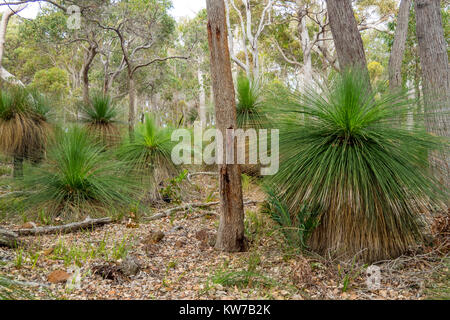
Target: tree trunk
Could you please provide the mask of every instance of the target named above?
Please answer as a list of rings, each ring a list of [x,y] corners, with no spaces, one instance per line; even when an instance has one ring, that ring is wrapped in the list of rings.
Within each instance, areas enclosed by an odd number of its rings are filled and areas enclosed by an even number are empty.
[[[134,141],[134,131],[135,121],[136,99],[135,82],[132,74],[129,73],[128,77],[129,103],[129,113],[128,120],[129,132],[129,136],[131,141]]]
[[[448,63],[447,46],[443,31],[439,0],[415,0],[416,20],[416,30],[419,48],[419,53],[422,69],[426,122],[427,131],[435,135],[449,138],[450,134],[449,130],[450,120],[449,116],[450,84],[450,75]],[[435,175],[447,190],[450,188],[449,169],[449,157],[448,148],[440,152],[431,154],[429,158],[432,169]]]
[[[97,53],[97,49],[96,45],[91,44],[86,55],[84,63],[81,72],[81,76],[83,83],[83,102],[86,106],[90,103],[89,90],[89,71],[93,61],[98,52]]]
[[[208,36],[211,58],[210,62],[211,66],[211,74],[214,96],[216,115],[216,122],[217,128],[221,131],[225,141],[224,145],[232,143],[236,146],[236,141],[228,141],[226,134],[226,129],[236,129],[236,107],[235,96],[228,45],[224,0],[207,0],[208,26]],[[236,164],[226,164],[226,162],[219,165],[220,192],[221,212],[218,234],[216,244],[216,248],[223,251],[232,252],[245,251],[247,247],[244,232],[244,218],[243,203],[240,166]],[[219,150],[224,156],[225,161],[225,145],[223,150]]]
[[[389,65],[389,87],[392,92],[402,87],[402,76],[401,72],[404,53],[408,30],[409,18],[410,11],[411,5],[411,0],[402,0],[400,4],[397,21],[393,44],[390,56]]]
[[[15,13],[9,8],[7,8],[7,11],[3,13],[2,18],[0,24],[0,66],[2,66],[2,61],[3,57],[5,40],[6,38],[7,26],[11,17]]]
[[[362,39],[358,29],[357,22],[354,15],[350,0],[327,0],[327,7],[329,18],[329,22],[336,50],[340,69],[343,70],[355,67],[362,71],[370,84],[370,81]]]
[[[206,97],[205,88],[204,84],[203,73],[199,65],[198,71],[199,91],[199,117],[203,127],[206,127],[207,122],[206,119]]]
[[[24,161],[23,157],[19,156],[14,156],[13,161],[13,177],[16,178],[22,178],[23,176],[23,161]]]

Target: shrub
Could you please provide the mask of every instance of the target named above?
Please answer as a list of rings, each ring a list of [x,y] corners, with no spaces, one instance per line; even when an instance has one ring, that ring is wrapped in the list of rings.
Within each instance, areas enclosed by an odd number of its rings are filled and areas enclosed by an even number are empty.
[[[77,219],[83,216],[90,215],[106,214],[108,209],[113,209],[121,205],[126,205],[132,202],[131,196],[136,189],[133,177],[125,170],[125,166],[122,162],[115,160],[111,154],[105,151],[103,147],[93,141],[84,130],[78,127],[73,127],[66,132],[58,132],[55,140],[48,152],[47,162],[39,167],[31,168],[29,174],[24,180],[25,187],[31,192],[24,202],[36,212],[40,209],[53,216],[58,215]]]
[[[268,197],[263,207],[263,213],[268,214],[272,220],[276,223],[284,237],[286,243],[289,247],[302,250],[308,247],[307,243],[312,233],[318,225],[317,213],[309,209],[306,205],[302,205],[297,208],[294,213],[288,209],[287,205],[274,190],[273,188],[266,187],[266,192]]]
[[[5,91],[0,91],[0,151],[9,156],[14,157],[14,177],[21,177],[23,173],[23,159],[29,159],[35,162],[41,159],[47,142],[50,129],[48,122],[48,115],[50,108],[46,99],[35,91],[31,91],[20,87],[12,87]]]
[[[140,175],[150,187],[150,196],[152,199],[161,198],[157,188],[165,181],[179,173],[179,170],[172,161],[171,154],[174,144],[171,140],[172,128],[167,127],[163,128],[158,126],[154,118],[146,115],[145,122],[137,126],[134,141],[127,140],[121,147],[119,151],[119,157],[130,165],[130,167],[136,170],[136,174]]]
[[[266,124],[266,118],[263,111],[263,102],[261,86],[259,81],[248,78],[244,73],[240,73],[237,79],[236,89],[237,99],[237,126],[244,129],[251,128],[263,128]]]
[[[119,130],[117,126],[118,109],[110,97],[105,95],[102,93],[95,93],[91,99],[91,103],[82,107],[82,115],[81,120],[86,123],[86,127],[89,133],[94,136],[97,141],[101,142],[106,146],[112,147],[117,144],[120,136]]]
[[[352,256],[363,251],[361,256],[367,260],[391,258],[399,255],[422,239],[423,215],[429,204],[439,205],[439,199],[445,198],[429,173],[427,161],[423,154],[441,146],[442,142],[426,133],[419,125],[412,128],[401,128],[398,124],[398,118],[407,115],[415,107],[403,93],[380,95],[370,90],[358,71],[348,71],[336,77],[319,91],[309,89],[302,95],[295,93],[276,97],[274,108],[277,114],[275,127],[280,128],[280,170],[270,181],[279,187],[279,193],[291,214],[304,204],[318,209],[320,223],[311,236],[310,246],[321,253],[331,251]]]

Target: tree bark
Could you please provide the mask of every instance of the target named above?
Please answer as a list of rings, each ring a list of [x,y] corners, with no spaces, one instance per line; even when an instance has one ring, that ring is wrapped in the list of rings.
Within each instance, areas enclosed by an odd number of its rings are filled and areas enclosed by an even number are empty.
[[[227,36],[227,31],[224,0],[207,0],[208,27],[208,38],[211,60],[210,59],[212,84],[214,93],[216,120],[216,126],[226,138],[226,129],[236,129],[236,106]],[[219,165],[219,176],[221,213],[217,240],[215,245],[218,250],[233,252],[245,251],[247,248],[246,240],[244,234],[244,216],[240,166],[236,164],[226,164],[227,161],[222,161],[225,163]],[[236,141],[229,141],[224,137],[225,144],[233,143],[236,147]],[[221,153],[225,155],[226,145]]]
[[[134,133],[136,106],[136,95],[135,86],[134,75],[129,73],[128,77],[129,103],[128,128],[129,126],[129,136],[131,141],[134,141]]]
[[[83,102],[86,106],[90,103],[89,90],[89,71],[93,61],[98,52],[97,50],[97,46],[94,44],[90,44],[81,70],[81,76],[83,83]]]
[[[400,4],[397,21],[397,24],[395,32],[393,45],[391,51],[389,63],[389,87],[392,92],[397,90],[402,87],[402,75],[401,73],[405,47],[408,31],[409,17],[411,5],[411,0],[402,0]]]
[[[0,24],[0,68],[2,65],[2,61],[3,57],[5,40],[6,38],[7,26],[12,15],[13,17],[14,13],[10,8],[7,8],[7,11],[3,13]]]
[[[361,69],[370,85],[370,81],[366,58],[362,40],[351,4],[350,0],[326,0],[330,26],[337,54],[340,68],[342,70],[355,67]]]
[[[427,131],[435,135],[448,138],[450,135],[449,124],[450,126],[449,108],[450,104],[450,76],[447,52],[447,46],[443,31],[440,4],[440,0],[415,0],[416,22],[416,30],[419,48],[419,53],[422,69],[426,122]],[[449,158],[448,147],[440,152],[434,153],[429,156],[430,164],[434,174],[448,191],[450,187],[449,170]]]

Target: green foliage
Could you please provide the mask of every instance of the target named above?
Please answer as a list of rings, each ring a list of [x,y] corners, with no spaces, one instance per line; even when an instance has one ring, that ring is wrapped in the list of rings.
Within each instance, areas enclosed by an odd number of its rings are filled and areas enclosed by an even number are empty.
[[[240,73],[237,80],[236,90],[237,98],[237,126],[240,128],[261,128],[265,125],[266,121],[262,108],[263,106],[262,97],[262,93],[259,82],[257,80],[248,78],[244,73]]]
[[[319,221],[316,213],[305,205],[301,205],[297,208],[289,210],[287,205],[274,190],[273,188],[266,187],[266,191],[268,198],[264,204],[262,212],[269,215],[272,220],[276,223],[284,237],[286,244],[291,248],[303,250],[308,248],[308,241],[312,233],[318,225]]]
[[[67,87],[68,80],[68,76],[66,71],[53,66],[52,68],[38,71],[35,75],[32,83],[32,87],[53,97],[58,98],[62,97],[68,93],[68,85]]]
[[[163,199],[167,199],[174,203],[178,204],[182,202],[182,190],[181,185],[186,179],[188,174],[188,170],[185,169],[177,176],[169,180],[167,186],[166,186],[161,190],[161,194],[163,198]]]
[[[438,186],[429,173],[427,160],[423,153],[439,148],[443,142],[428,134],[422,127],[401,128],[398,123],[399,118],[407,115],[415,107],[403,93],[380,95],[370,90],[362,79],[361,72],[349,71],[334,78],[330,83],[319,90],[309,89],[303,94],[290,94],[290,97],[275,92],[274,101],[275,127],[280,128],[280,171],[269,180],[279,187],[279,193],[291,212],[303,205],[318,209],[320,223],[311,238],[311,247],[321,253],[329,250],[343,252],[352,256],[365,249],[363,256],[369,260],[391,257],[401,254],[410,246],[420,241],[422,234],[422,215],[430,202],[438,206],[440,199],[445,199],[445,195],[440,194]]]
[[[0,300],[11,300],[28,299],[28,300],[33,298],[31,294],[30,294],[26,291],[16,282],[2,275],[0,275]]]
[[[115,145],[118,141],[120,137],[120,133],[117,126],[119,111],[117,106],[110,97],[99,92],[95,92],[91,98],[90,104],[83,106],[81,110],[82,114],[81,119],[86,125],[87,129],[97,140],[105,145],[110,146]]]
[[[119,151],[119,157],[125,161],[141,175],[143,176],[153,189],[152,196],[156,196],[158,187],[160,183],[168,179],[178,173],[178,169],[173,163],[171,159],[171,154],[174,144],[171,140],[171,134],[173,129],[169,127],[162,128],[157,125],[154,118],[146,115],[145,122],[137,126],[134,141],[127,140],[121,147]]]
[[[131,196],[136,189],[131,175],[127,174],[123,163],[114,159],[113,155],[107,152],[90,138],[85,131],[77,127],[69,128],[67,133],[63,132],[57,132],[55,141],[48,152],[46,163],[36,168],[30,168],[29,175],[24,181],[25,187],[31,191],[25,202],[34,211],[38,209],[43,209],[50,215],[62,215],[72,218],[88,215],[107,214],[107,209],[113,209],[132,202]]]

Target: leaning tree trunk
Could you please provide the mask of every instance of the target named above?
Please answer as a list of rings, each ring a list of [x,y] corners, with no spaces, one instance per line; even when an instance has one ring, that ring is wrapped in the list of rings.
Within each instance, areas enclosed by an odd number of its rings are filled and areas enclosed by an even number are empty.
[[[327,7],[329,18],[329,22],[336,50],[340,68],[342,70],[355,67],[361,70],[369,83],[370,81],[362,39],[358,29],[357,22],[354,15],[350,0],[327,0]]]
[[[89,71],[93,61],[98,52],[96,46],[91,44],[86,55],[84,63],[81,72],[81,76],[83,83],[83,102],[85,105],[89,105],[90,101],[89,94]]]
[[[402,65],[405,47],[408,31],[409,17],[411,5],[411,0],[402,0],[400,4],[397,21],[397,24],[395,32],[393,45],[391,51],[389,62],[389,86],[392,93],[402,87]]]
[[[227,36],[227,31],[224,0],[207,0],[208,26],[208,36],[211,58],[210,62],[211,66],[211,74],[215,105],[217,127],[221,132],[226,142],[224,145],[236,144],[235,140],[230,141],[226,136],[227,129],[236,129],[236,106]],[[225,145],[223,150],[218,150],[224,154],[223,159],[225,163],[219,164],[221,213],[218,234],[216,244],[216,248],[223,251],[232,252],[246,251],[246,242],[244,234],[244,221],[243,202],[240,167],[236,164],[226,164],[225,157],[226,151]],[[234,153],[231,157],[235,158]]]
[[[129,136],[131,141],[134,141],[134,128],[135,124],[136,104],[136,96],[135,83],[132,72],[131,74],[130,72],[128,76],[129,104],[128,126],[129,128]]]
[[[2,64],[2,60],[4,51],[4,47],[6,36],[7,26],[12,15],[14,15],[14,11],[8,8],[6,12],[3,13],[2,18],[0,24],[0,67]]]
[[[422,69],[425,106],[426,123],[427,131],[435,135],[448,138],[450,135],[450,119],[449,115],[450,107],[450,75],[448,63],[447,46],[443,31],[439,0],[415,0],[416,20],[416,30],[419,47],[419,53]],[[447,190],[450,188],[449,169],[449,156],[448,147],[447,149],[429,156],[430,162],[433,172]]]

